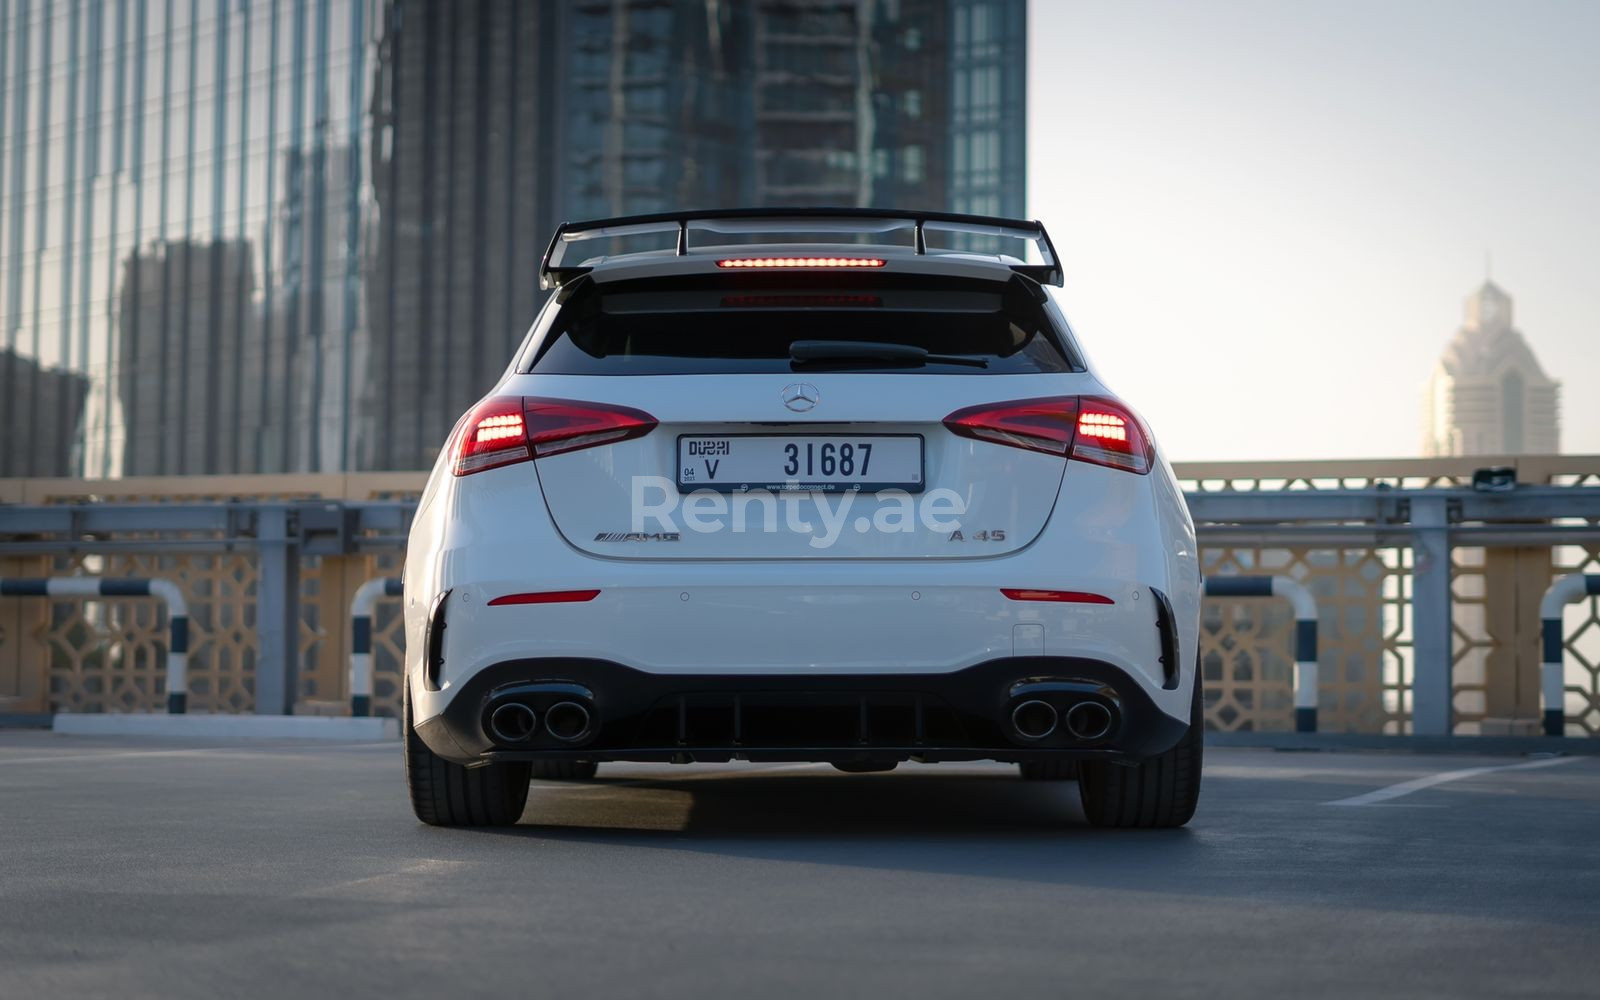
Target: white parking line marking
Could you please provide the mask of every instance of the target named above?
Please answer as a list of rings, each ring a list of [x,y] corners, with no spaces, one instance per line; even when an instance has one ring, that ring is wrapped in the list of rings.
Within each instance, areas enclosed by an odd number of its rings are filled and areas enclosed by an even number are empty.
[[[466,861],[435,859],[420,859],[392,871],[323,886],[314,887],[296,895],[308,897],[338,895],[362,887],[380,887],[394,880],[403,880],[424,876],[439,876],[451,874],[472,864]]]
[[[1348,798],[1327,802],[1323,805],[1346,806],[1368,806],[1388,801],[1439,785],[1494,772],[1540,768],[1573,762],[1579,758],[1573,757],[1555,757],[1516,764],[1473,768],[1438,773],[1399,783]]]
[[[112,752],[86,752],[72,755],[0,758],[0,765],[94,761],[117,759],[213,754],[223,752],[222,748],[195,748],[172,750]]]
[[[94,761],[135,758],[207,755],[258,755],[333,750],[353,750],[380,747],[397,747],[397,741],[306,746],[268,745],[253,747],[232,746],[138,751],[85,752],[76,754],[42,756],[0,757],[0,765]]]

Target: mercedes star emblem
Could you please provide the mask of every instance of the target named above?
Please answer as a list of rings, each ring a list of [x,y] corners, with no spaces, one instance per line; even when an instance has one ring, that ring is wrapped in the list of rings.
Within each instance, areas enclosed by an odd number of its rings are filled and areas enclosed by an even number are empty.
[[[792,411],[799,412],[805,412],[811,410],[817,403],[820,397],[819,392],[815,386],[809,383],[802,382],[789,384],[783,388],[781,395],[786,407]]]

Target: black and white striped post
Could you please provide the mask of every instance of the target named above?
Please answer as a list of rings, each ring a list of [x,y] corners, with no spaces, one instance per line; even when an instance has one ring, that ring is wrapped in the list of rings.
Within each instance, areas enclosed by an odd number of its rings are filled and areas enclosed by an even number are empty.
[[[372,645],[372,612],[379,596],[397,597],[403,594],[402,581],[397,578],[377,578],[365,582],[356,590],[351,607],[351,624],[352,646],[349,669],[349,682],[352,717],[370,716],[373,687]]]
[[[177,585],[166,579],[74,577],[0,579],[0,596],[34,596],[56,598],[101,598],[150,597],[164,601],[167,607],[169,636],[166,673],[167,707],[168,714],[185,714],[187,705],[188,614],[185,600]]]
[[[1572,574],[1556,580],[1546,591],[1540,605],[1542,643],[1543,648],[1541,678],[1544,734],[1548,736],[1561,736],[1564,732],[1564,660],[1563,608],[1588,596],[1600,595],[1600,574]]]
[[[1280,597],[1288,599],[1292,604],[1296,620],[1294,698],[1296,732],[1317,732],[1318,690],[1318,613],[1314,596],[1304,585],[1290,577],[1282,575],[1213,576],[1204,580],[1205,595],[1211,597]]]

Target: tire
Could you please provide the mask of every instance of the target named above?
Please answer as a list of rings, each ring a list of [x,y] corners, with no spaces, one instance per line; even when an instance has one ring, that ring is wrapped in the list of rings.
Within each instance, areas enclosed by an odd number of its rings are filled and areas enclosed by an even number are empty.
[[[510,826],[520,819],[529,794],[530,768],[527,762],[496,763],[474,768],[468,768],[445,760],[432,752],[417,735],[412,723],[409,692],[405,697],[402,725],[405,759],[405,772],[413,811],[421,822],[435,826]]]
[[[531,778],[539,780],[576,781],[593,779],[596,775],[598,766],[596,762],[562,759],[558,760],[539,760],[531,762]]]
[[[1096,827],[1130,828],[1176,828],[1188,823],[1196,810],[1201,780],[1204,728],[1200,681],[1197,672],[1188,733],[1173,749],[1134,766],[1120,765],[1102,761],[1083,762],[1080,766],[1080,796],[1085,816]]]
[[[1043,760],[1019,763],[1020,777],[1025,780],[1075,780],[1079,778],[1078,762],[1073,760]]]

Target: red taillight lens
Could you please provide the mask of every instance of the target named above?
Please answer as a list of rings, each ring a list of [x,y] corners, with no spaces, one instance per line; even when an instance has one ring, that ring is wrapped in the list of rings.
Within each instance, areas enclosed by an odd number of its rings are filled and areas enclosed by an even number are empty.
[[[1153,439],[1138,417],[1119,401],[1103,397],[1080,397],[1076,437],[1070,454],[1073,459],[1144,475],[1151,470],[1154,458]]]
[[[536,458],[641,437],[658,426],[655,418],[640,410],[614,405],[530,397],[524,400],[528,434]]]
[[[1014,589],[1002,588],[1001,593],[1009,599],[1017,601],[1032,601],[1110,605],[1115,604],[1112,599],[1102,595],[1086,592],[1027,589]]]
[[[601,592],[597,589],[565,591],[522,593],[507,595],[491,599],[488,603],[489,606],[496,606],[587,602],[593,600]]]
[[[502,396],[484,399],[464,419],[458,432],[454,470],[455,476],[462,476],[509,464],[528,460],[532,457],[527,438],[522,397]]]
[[[544,398],[498,396],[480,402],[461,423],[456,444],[455,476],[462,476],[518,462],[643,436],[658,424],[649,414],[628,407]]]
[[[1023,400],[964,408],[947,416],[943,422],[951,432],[961,436],[1065,457],[1071,447],[1077,418],[1077,400],[1074,396]]]
[[[732,269],[813,268],[873,268],[885,266],[885,259],[854,257],[759,257],[755,258],[735,258],[718,260],[716,264],[719,268]]]
[[[944,419],[945,427],[960,436],[1046,453],[1141,474],[1149,473],[1154,461],[1153,439],[1133,412],[1117,400],[1104,397],[1085,396],[1032,399],[971,407],[956,411]]]

